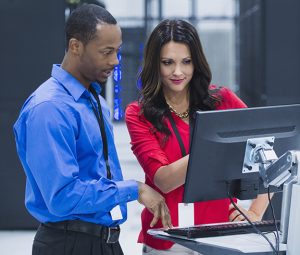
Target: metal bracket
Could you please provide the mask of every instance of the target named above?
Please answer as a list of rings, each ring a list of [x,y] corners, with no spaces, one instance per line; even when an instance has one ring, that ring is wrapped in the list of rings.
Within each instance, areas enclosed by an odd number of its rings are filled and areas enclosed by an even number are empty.
[[[273,148],[275,137],[263,137],[261,138],[254,138],[248,139],[246,144],[244,160],[243,164],[242,173],[250,173],[259,172],[260,170],[260,165],[263,164],[269,165],[271,162],[277,159],[277,156],[273,149]]]

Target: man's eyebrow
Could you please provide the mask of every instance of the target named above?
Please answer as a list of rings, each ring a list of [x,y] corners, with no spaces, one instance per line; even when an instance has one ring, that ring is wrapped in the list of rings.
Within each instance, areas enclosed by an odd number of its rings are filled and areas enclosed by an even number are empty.
[[[114,47],[106,46],[108,47],[103,48],[104,50],[109,49],[110,50],[114,50]]]
[[[120,46],[116,48],[109,46],[105,47],[104,49],[114,50],[117,49],[119,50],[122,46],[121,44]]]

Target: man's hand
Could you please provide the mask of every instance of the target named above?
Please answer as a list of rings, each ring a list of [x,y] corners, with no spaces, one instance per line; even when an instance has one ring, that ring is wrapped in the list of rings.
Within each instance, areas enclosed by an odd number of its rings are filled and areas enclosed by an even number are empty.
[[[172,226],[169,210],[162,195],[144,183],[138,182],[139,192],[139,196],[138,201],[146,207],[154,216],[150,224],[150,227],[152,227],[156,224],[159,219],[161,219],[163,227],[166,228],[171,228]]]

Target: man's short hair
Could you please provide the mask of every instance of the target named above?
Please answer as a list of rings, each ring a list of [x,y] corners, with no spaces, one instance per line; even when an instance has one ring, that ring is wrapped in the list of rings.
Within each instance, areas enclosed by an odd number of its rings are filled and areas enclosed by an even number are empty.
[[[75,9],[70,15],[66,23],[65,31],[66,35],[66,42],[67,48],[71,38],[75,38],[85,44],[87,44],[90,40],[94,38],[96,31],[97,24],[101,23],[112,24],[117,24],[117,21],[115,19],[106,9],[94,4],[83,4]]]

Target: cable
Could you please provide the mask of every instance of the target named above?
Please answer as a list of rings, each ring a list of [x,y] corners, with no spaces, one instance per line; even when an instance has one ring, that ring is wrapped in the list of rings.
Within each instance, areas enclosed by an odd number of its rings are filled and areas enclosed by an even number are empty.
[[[276,239],[276,249],[279,253],[279,231],[276,223],[276,219],[273,205],[272,204],[270,194],[270,190],[269,186],[267,190],[268,192],[268,198],[272,214],[272,216],[276,230],[275,241]]]
[[[272,249],[274,254],[277,255],[279,254],[267,236],[258,229],[250,220],[236,205],[233,200],[233,198],[230,194],[228,190],[228,196],[231,202],[231,203],[234,207],[240,214],[244,216],[244,217],[248,222],[255,230],[257,233],[258,234],[259,234],[268,242]]]

